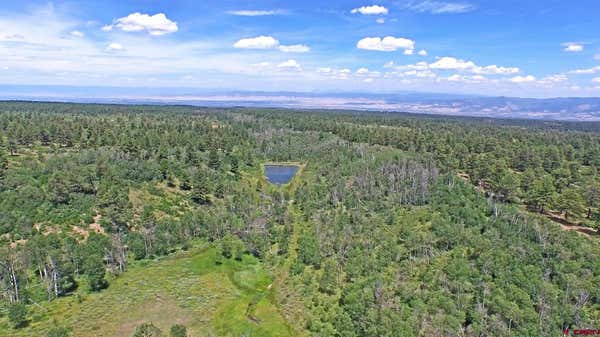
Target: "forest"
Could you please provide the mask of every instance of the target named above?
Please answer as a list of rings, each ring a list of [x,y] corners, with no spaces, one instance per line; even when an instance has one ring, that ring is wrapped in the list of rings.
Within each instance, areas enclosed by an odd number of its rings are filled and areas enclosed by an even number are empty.
[[[325,336],[558,336],[565,329],[600,329],[600,124],[435,116],[399,113],[178,106],[53,103],[0,101],[0,336]],[[263,171],[268,162],[298,165],[298,172],[287,185],[270,184]]]

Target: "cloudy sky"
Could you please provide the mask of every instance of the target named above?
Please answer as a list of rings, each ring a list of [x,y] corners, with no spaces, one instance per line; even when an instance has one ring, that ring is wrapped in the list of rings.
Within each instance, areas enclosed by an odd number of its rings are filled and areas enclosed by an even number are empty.
[[[0,7],[0,84],[148,87],[278,91],[380,92],[417,91],[536,97],[563,96],[600,96],[600,2],[593,0],[564,1],[560,0],[461,0],[457,1],[417,0],[375,1],[258,1],[226,0],[215,1],[179,0],[36,1],[3,1]]]

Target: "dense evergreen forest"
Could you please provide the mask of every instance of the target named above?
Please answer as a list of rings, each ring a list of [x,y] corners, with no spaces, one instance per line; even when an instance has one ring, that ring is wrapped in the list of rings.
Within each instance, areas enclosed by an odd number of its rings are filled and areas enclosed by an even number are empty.
[[[274,109],[223,109],[182,106],[146,106],[1,102],[0,113],[0,336],[532,336],[557,336],[565,329],[600,328],[600,235],[600,124],[569,123],[340,111],[298,111]],[[288,163],[301,167],[291,182],[282,186],[271,184],[264,178],[264,163]],[[156,312],[149,303],[160,303]]]

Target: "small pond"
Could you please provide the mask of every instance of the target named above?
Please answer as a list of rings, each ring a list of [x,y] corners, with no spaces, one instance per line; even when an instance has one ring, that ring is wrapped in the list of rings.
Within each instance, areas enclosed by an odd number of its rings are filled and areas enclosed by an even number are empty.
[[[298,171],[299,167],[295,165],[265,165],[264,167],[267,178],[270,183],[280,185],[288,183],[293,178],[297,171]]]

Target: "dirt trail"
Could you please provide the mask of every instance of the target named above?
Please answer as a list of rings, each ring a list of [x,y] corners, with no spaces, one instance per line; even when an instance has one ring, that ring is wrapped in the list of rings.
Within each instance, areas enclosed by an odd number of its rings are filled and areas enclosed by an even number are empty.
[[[598,235],[598,231],[595,230],[588,227],[578,226],[569,226],[561,224],[561,229],[567,231],[575,231],[582,235],[587,236],[585,237],[590,237]]]
[[[598,231],[589,227],[581,226],[571,222],[564,218],[560,215],[552,212],[545,212],[542,214],[550,220],[559,224],[562,230],[567,231],[575,231],[582,235],[590,238],[599,234]]]
[[[549,211],[545,211],[542,213],[534,212],[537,214],[543,215],[548,219],[560,225],[562,230],[567,231],[575,231],[580,234],[586,237],[591,238],[600,234],[600,231],[593,229],[589,227],[581,226],[575,223],[571,222],[566,219],[560,214]],[[490,193],[487,187],[487,183],[484,182],[474,187],[482,193]],[[464,181],[470,184],[470,176],[465,173],[457,173],[458,177]],[[531,212],[529,209],[525,208],[527,210]]]

